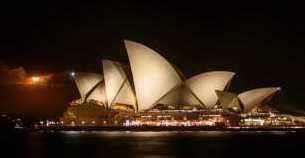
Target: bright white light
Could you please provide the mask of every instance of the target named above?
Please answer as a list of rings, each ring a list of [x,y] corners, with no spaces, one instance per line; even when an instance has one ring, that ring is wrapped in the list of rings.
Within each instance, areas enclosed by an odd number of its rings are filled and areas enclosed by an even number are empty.
[[[75,77],[76,73],[73,71],[70,73],[71,77]]]

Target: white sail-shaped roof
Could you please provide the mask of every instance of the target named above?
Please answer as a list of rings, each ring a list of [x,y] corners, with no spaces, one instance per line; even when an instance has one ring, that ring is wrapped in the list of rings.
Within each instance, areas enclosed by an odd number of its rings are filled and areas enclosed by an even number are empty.
[[[88,100],[95,100],[101,102],[105,105],[106,105],[106,98],[105,89],[105,85],[102,81],[102,83],[98,83],[100,84],[98,85],[88,94],[87,99]]]
[[[128,80],[125,80],[125,81],[122,86],[118,93],[114,99],[113,103],[124,104],[128,105],[132,105],[133,106],[135,110],[137,110],[136,103],[136,99],[130,83]]]
[[[187,88],[184,84],[182,84],[176,88],[173,89],[158,101],[158,103],[167,105],[180,106],[180,107],[185,106],[203,106],[193,93],[192,94],[191,90]]]
[[[280,89],[279,87],[271,87],[267,88],[260,88],[254,89],[247,91],[244,92],[239,94],[238,97],[239,98],[241,102],[244,107],[244,111],[247,112],[251,111],[254,107],[259,106],[264,101],[268,98],[273,95],[277,92],[281,90]]]
[[[82,101],[85,101],[86,96],[92,89],[95,86],[100,82],[103,80],[103,76],[101,74],[91,73],[77,73],[74,78],[74,80],[76,84],[82,99]]]
[[[131,67],[133,79],[135,87],[136,94],[138,107],[138,110],[141,111],[149,109],[163,96],[173,88],[180,84],[182,81],[179,75],[169,62],[155,51],[139,43],[127,40],[124,40],[127,51]]]
[[[197,75],[185,81],[185,85],[189,87],[193,92],[204,104],[207,108],[210,108],[216,104],[218,98],[214,90],[218,90],[222,91],[226,88],[228,83],[230,82],[233,77],[235,73],[226,71],[210,71],[212,72],[208,72]]]
[[[107,99],[108,103],[108,107],[110,107],[114,104],[114,100],[121,88],[122,88],[123,84],[127,79],[127,77],[121,64],[117,62],[108,60],[103,60],[102,62],[103,66],[103,70],[105,81],[105,86]]]

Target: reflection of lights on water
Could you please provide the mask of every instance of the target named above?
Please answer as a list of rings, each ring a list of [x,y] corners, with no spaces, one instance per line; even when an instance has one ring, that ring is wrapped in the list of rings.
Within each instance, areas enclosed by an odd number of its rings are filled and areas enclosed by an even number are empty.
[[[128,137],[129,139],[130,137],[137,138],[165,138],[174,137],[178,135],[182,136],[199,137],[221,137],[230,135],[234,134],[234,132],[214,131],[82,131],[84,132],[76,131],[67,131],[63,132],[60,133],[62,133],[70,136],[89,135],[94,135],[101,138],[107,137],[112,138]]]
[[[166,131],[157,131],[159,132],[151,131],[93,131],[90,133],[95,134],[99,135],[97,136],[106,137],[150,137],[161,137],[170,136],[174,134],[176,132]]]
[[[78,131],[60,131],[60,133],[61,133],[69,135],[78,135],[82,132]]]

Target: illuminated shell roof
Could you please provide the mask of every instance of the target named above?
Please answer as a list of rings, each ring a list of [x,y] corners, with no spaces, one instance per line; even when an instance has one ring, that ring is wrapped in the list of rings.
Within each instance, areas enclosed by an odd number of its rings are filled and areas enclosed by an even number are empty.
[[[208,72],[197,75],[185,81],[185,85],[191,89],[192,91],[201,101],[207,108],[210,108],[216,104],[218,98],[214,90],[218,90],[223,91],[231,80],[235,74],[236,73],[225,71],[210,71],[212,72]]]
[[[135,110],[137,110],[136,104],[136,100],[135,95],[132,89],[130,82],[127,80],[126,79],[119,91],[114,99],[113,103],[117,104],[132,105]]]
[[[121,64],[118,62],[107,60],[103,60],[102,62],[105,81],[106,96],[107,96],[108,107],[110,107],[116,103],[132,105],[136,105],[136,101],[133,92],[131,85]]]
[[[76,73],[74,80],[80,93],[82,102],[92,99],[102,102],[110,108],[114,105],[119,104],[131,105],[139,111],[144,111],[150,109],[155,105],[160,103],[162,104],[182,106],[197,105],[204,106],[211,109],[218,101],[225,108],[229,108],[238,106],[242,108],[245,112],[249,112],[275,94],[281,88],[277,87],[260,88],[247,91],[238,95],[227,92],[223,92],[228,86],[235,74],[234,72],[222,71],[213,71],[200,74],[192,77],[183,82],[182,73],[177,72],[177,68],[173,67],[166,59],[153,50],[139,43],[126,40],[124,42],[126,47],[128,56],[130,63],[131,75],[130,70],[126,71],[120,63],[108,60],[102,60],[104,77],[100,74],[92,73]]]
[[[132,74],[135,87],[136,96],[138,105],[138,110],[141,111],[149,109],[163,96],[167,93],[173,88],[182,83],[182,81],[179,75],[169,62],[155,51],[139,43],[127,40],[124,40],[127,51],[131,67]]]
[[[280,87],[269,87],[267,88],[260,88],[254,89],[247,91],[244,92],[238,95],[239,100],[240,100],[244,107],[244,111],[246,112],[250,112],[253,108],[260,105],[267,99],[273,95],[277,92],[280,91]]]
[[[102,82],[100,83],[92,90],[91,91],[88,95],[87,98],[87,100],[96,100],[103,103],[104,104],[106,104],[106,99],[105,88],[105,84]]]
[[[238,99],[237,94],[229,92],[221,91],[217,90],[215,91],[218,97],[219,105],[223,107],[224,108],[240,107],[241,105],[238,104]],[[233,100],[237,100],[237,102],[235,101]]]
[[[183,84],[182,84],[177,87],[173,89],[169,92],[163,97],[158,102],[158,103],[167,105],[180,106],[188,106],[192,105],[199,106],[197,105],[202,106],[202,105],[198,99],[196,97],[191,91],[189,88],[188,88]]]
[[[74,78],[74,80],[76,84],[82,99],[82,101],[85,101],[85,97],[86,98],[88,93],[100,82],[103,80],[103,76],[101,74],[91,73],[77,73]]]

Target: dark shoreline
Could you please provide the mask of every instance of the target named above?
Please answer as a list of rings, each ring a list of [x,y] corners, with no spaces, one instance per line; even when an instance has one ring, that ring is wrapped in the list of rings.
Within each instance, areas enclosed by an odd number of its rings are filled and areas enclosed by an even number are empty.
[[[132,127],[112,126],[85,126],[87,127],[80,126],[77,126],[73,127],[47,127],[32,129],[34,131],[139,131],[137,132],[146,131],[225,131],[237,131],[235,132],[242,131],[284,131],[301,132],[305,132],[305,127],[296,128],[290,127],[267,127],[269,128],[263,127],[254,127],[244,128],[246,127],[241,128],[237,128],[217,127],[157,127],[153,126],[141,127]]]

